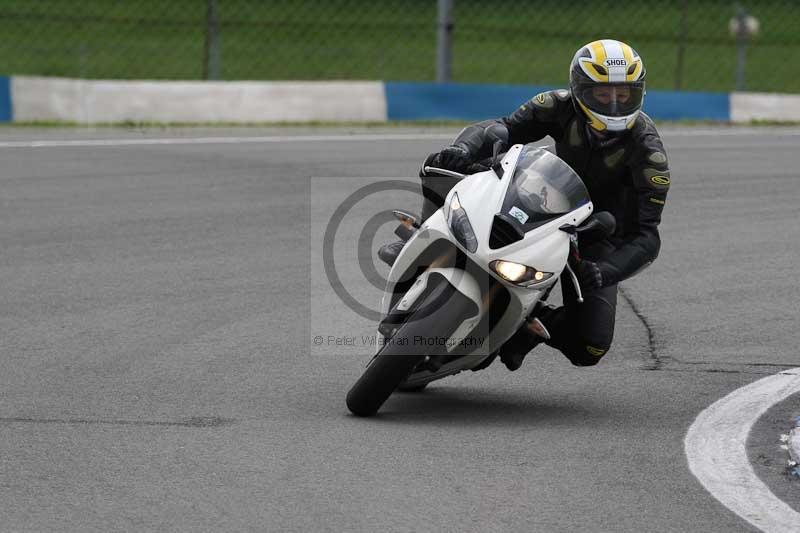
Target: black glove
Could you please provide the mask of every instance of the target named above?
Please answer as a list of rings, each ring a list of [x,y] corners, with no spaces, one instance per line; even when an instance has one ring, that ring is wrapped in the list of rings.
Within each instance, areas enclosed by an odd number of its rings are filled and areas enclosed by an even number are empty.
[[[466,174],[474,174],[486,171],[492,168],[490,164],[485,161],[481,161],[469,165],[465,171]]]
[[[435,167],[462,173],[466,173],[471,163],[471,159],[467,150],[460,146],[453,145],[447,147],[440,152],[433,153],[427,156],[423,163],[419,173],[420,177],[426,177],[425,167]]]
[[[438,155],[439,163],[440,167],[451,171],[463,173],[472,162],[469,152],[461,146],[455,145],[451,145],[442,150]]]
[[[604,280],[602,268],[598,263],[586,260],[580,260],[576,266],[576,275],[583,290],[589,292],[602,288],[604,285]]]

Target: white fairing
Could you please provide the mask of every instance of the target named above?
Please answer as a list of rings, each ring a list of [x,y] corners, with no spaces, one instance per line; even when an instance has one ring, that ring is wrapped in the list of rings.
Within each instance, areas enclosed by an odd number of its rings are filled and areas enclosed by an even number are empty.
[[[508,151],[502,162],[503,175],[499,179],[493,170],[467,176],[452,189],[445,201],[445,206],[450,205],[453,195],[457,193],[461,207],[465,210],[477,239],[477,248],[473,253],[466,250],[453,236],[446,220],[444,208],[436,211],[406,244],[391,270],[383,300],[383,313],[388,314],[394,287],[403,274],[419,255],[438,239],[447,239],[489,274],[503,283],[510,293],[511,300],[503,317],[497,322],[490,335],[492,346],[499,346],[515,332],[547,288],[556,283],[567,262],[570,236],[559,228],[566,224],[578,225],[592,214],[593,204],[588,202],[573,210],[527,232],[522,240],[497,249],[489,248],[490,236],[495,214],[501,211],[514,171],[524,145],[516,145]],[[401,306],[407,310],[423,292],[431,271],[438,271],[458,290],[478,305],[478,314],[465,320],[450,339],[465,338],[487,310],[479,285],[468,272],[454,268],[435,268],[423,273],[402,298]],[[543,272],[551,272],[552,276],[532,286],[522,287],[502,279],[489,266],[490,262],[501,259],[529,266]],[[476,366],[490,354],[477,348],[473,356],[462,357],[443,367],[434,377],[429,372],[427,381]]]

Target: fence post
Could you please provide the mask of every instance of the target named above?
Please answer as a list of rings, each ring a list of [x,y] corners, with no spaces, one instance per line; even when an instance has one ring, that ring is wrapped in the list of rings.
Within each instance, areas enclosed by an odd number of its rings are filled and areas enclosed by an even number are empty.
[[[204,79],[211,80],[218,80],[220,76],[220,56],[219,27],[216,6],[216,0],[207,0],[205,42],[204,51],[203,74]]]
[[[437,60],[436,79],[438,83],[445,83],[451,81],[452,57],[452,37],[453,23],[452,14],[453,0],[438,0],[438,19],[437,42]]]
[[[737,22],[736,29],[737,53],[737,66],[735,87],[736,91],[743,91],[745,87],[746,48],[748,35],[746,26],[747,24],[747,13],[741,5],[737,3],[735,18]]]
[[[682,9],[680,21],[679,37],[677,57],[675,79],[675,90],[681,90],[684,66],[684,60],[687,36],[688,34],[688,0],[682,0]]]

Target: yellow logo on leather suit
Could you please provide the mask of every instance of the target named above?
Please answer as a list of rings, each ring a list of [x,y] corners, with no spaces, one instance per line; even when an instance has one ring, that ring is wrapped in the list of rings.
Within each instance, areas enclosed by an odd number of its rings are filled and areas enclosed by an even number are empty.
[[[661,175],[655,175],[651,177],[650,176],[650,181],[654,184],[660,186],[666,186],[670,185],[670,180],[668,177]]]

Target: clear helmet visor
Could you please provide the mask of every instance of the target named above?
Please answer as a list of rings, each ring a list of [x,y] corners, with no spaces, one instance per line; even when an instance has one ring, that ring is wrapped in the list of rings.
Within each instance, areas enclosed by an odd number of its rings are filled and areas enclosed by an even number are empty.
[[[631,115],[641,108],[644,94],[644,83],[639,82],[624,84],[602,84],[602,83],[587,85],[580,89],[580,99],[583,104],[592,111],[605,116],[618,117]]]

